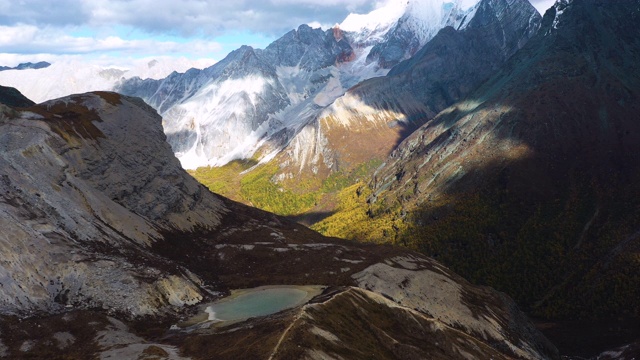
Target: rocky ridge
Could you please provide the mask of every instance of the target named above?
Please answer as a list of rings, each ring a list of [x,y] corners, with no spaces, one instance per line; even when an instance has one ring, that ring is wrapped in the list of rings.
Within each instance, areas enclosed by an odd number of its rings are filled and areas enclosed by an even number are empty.
[[[0,86],[0,103],[3,104],[14,107],[27,107],[35,104],[34,102],[27,98],[16,89],[10,87]]]
[[[184,269],[158,276],[163,272],[141,260],[154,261],[153,256],[144,256],[144,248],[163,238],[160,232],[173,230],[192,231],[198,228],[215,228],[226,210],[221,202],[192,179],[183,175],[175,158],[163,156],[171,149],[165,142],[158,116],[139,99],[123,98],[113,93],[98,93],[53,100],[19,112],[3,106],[1,142],[3,226],[2,241],[4,250],[2,306],[5,313],[20,313],[26,311],[53,311],[69,304],[80,303],[90,307],[98,306],[141,315],[154,313],[164,305],[190,303],[203,297]],[[142,133],[150,140],[140,142],[136,137]],[[135,264],[126,256],[143,257]],[[138,278],[158,279],[147,284]],[[176,294],[172,299],[164,295],[165,291]]]

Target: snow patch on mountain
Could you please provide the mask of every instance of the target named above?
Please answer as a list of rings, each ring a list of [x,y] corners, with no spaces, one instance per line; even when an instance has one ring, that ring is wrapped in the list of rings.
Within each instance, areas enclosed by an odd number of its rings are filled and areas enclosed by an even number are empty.
[[[184,168],[195,168],[199,166],[213,166],[222,165],[235,159],[251,157],[254,144],[264,135],[266,130],[259,127],[254,129],[251,123],[243,120],[258,106],[263,95],[268,89],[275,86],[275,80],[257,75],[250,75],[243,78],[211,83],[202,89],[187,101],[174,107],[164,114],[163,126],[177,156],[180,160]]]
[[[380,68],[377,64],[367,62],[367,57],[373,47],[374,46],[368,46],[363,48],[355,49],[355,58],[352,62],[344,63],[339,65],[340,74],[342,81],[346,86],[347,88],[353,86],[362,81],[370,78],[384,76],[388,73],[389,69]]]
[[[457,29],[462,17],[457,16],[468,11],[460,6],[464,1],[431,0],[416,1],[408,2],[405,14],[400,20],[406,23],[405,26],[413,31],[413,32],[419,39],[422,46],[434,36],[438,31],[446,26],[452,26]],[[469,4],[475,5],[478,1],[465,1]]]
[[[376,39],[381,40],[381,36],[385,34],[397,21],[405,12],[407,5],[407,0],[391,0],[367,14],[356,14],[352,13],[338,26],[341,30],[359,33],[361,37],[375,41]]]
[[[355,43],[377,43],[383,41],[386,34],[404,21],[408,27],[415,31],[415,35],[420,36],[420,42],[424,43],[435,34],[438,30],[447,25],[454,25],[449,23],[449,15],[454,11],[463,13],[470,11],[478,4],[480,0],[389,0],[367,14],[358,14],[352,13],[338,26],[342,30],[357,33]]]

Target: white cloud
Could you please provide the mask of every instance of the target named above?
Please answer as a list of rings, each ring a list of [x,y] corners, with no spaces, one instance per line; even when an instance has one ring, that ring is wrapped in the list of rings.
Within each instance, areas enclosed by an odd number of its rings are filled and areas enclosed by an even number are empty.
[[[116,25],[128,26],[152,33],[169,33],[190,36],[196,34],[214,36],[231,31],[247,31],[278,36],[301,24],[313,22],[324,23],[333,23],[341,21],[349,12],[370,10],[373,5],[371,0],[273,0],[255,1],[245,0],[223,1],[189,0],[176,1],[172,0],[30,0],[14,1],[0,0],[0,25],[13,25],[20,23],[40,26],[49,25],[59,26],[70,25],[86,25],[94,27],[108,27]]]
[[[0,52],[7,53],[38,54],[42,53],[53,54],[80,54],[114,52],[118,52],[130,55],[157,54],[175,54],[188,53],[203,56],[220,51],[223,47],[217,42],[196,39],[185,42],[163,41],[149,39],[133,40],[123,39],[117,36],[95,37],[80,37],[68,35],[64,30],[50,27],[42,29],[32,25],[18,24],[14,26],[0,26]]]
[[[353,11],[365,12],[375,6],[371,0],[193,0],[5,0],[0,0],[0,53],[31,54],[96,54],[100,52],[119,53],[124,56],[150,56],[178,54],[186,54],[190,57],[222,57],[229,51],[246,44],[256,47],[263,47],[276,38],[302,24],[310,24],[327,28],[340,21]]]
[[[314,21],[307,23],[311,28],[316,29],[321,29],[326,30],[331,28],[336,24],[331,24],[327,23],[323,24],[319,22],[315,21]]]
[[[301,24],[307,24],[325,29],[343,21],[349,13],[365,14],[392,1],[396,2],[405,0],[182,0],[0,0],[0,53],[31,54],[94,54],[104,52],[126,56],[149,56],[190,54],[189,57],[223,57],[225,53],[244,44],[263,47],[269,42]],[[541,13],[553,4],[553,0],[531,0]]]

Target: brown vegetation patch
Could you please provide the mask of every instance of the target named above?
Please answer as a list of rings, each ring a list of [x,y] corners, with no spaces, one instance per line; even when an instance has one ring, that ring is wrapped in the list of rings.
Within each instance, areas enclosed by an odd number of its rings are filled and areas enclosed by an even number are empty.
[[[27,110],[43,116],[46,123],[50,126],[53,131],[68,142],[74,142],[83,139],[95,140],[106,137],[101,130],[96,127],[93,123],[102,121],[96,111],[82,104],[83,95],[70,101],[57,101],[53,103],[41,104],[28,108]]]
[[[139,359],[156,358],[164,358],[169,356],[169,353],[165,350],[158,346],[152,345],[143,350],[142,354],[139,358]]]
[[[430,359],[480,358],[507,359],[503,354],[473,338],[408,309],[386,306],[381,299],[370,298],[365,291],[352,288],[323,303],[305,309],[306,314],[297,321],[287,335],[276,354],[275,359],[296,359],[305,358],[312,354],[322,357],[353,359]]]
[[[10,316],[2,317],[0,323],[0,335],[2,342],[7,348],[7,358],[14,359],[51,359],[70,360],[75,359],[80,360],[95,359],[100,349],[95,339],[98,332],[105,330],[110,323],[105,315],[90,311],[79,311],[43,317],[38,316],[26,319]],[[75,339],[74,343],[61,351],[56,334],[61,332],[70,333]]]
[[[183,355],[197,360],[214,359],[267,359],[277,344],[281,336],[299,309],[294,309],[258,319],[250,319],[244,322],[225,327],[200,330],[190,333],[180,333],[167,340],[180,348]]]
[[[96,91],[92,93],[100,97],[104,100],[111,105],[116,106],[122,104],[122,99],[121,101],[122,96],[118,93],[114,92],[100,91]]]

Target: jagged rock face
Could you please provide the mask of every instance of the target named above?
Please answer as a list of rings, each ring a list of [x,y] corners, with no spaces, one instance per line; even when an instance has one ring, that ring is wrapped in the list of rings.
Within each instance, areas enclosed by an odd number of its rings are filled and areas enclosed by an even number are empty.
[[[246,48],[244,52],[238,54],[237,58],[225,68],[221,76],[210,82],[186,101],[172,107],[163,114],[165,131],[175,153],[186,159],[183,163],[191,169],[190,162],[197,162],[206,159],[214,159],[221,154],[229,155],[241,150],[243,142],[250,136],[259,137],[269,125],[267,121],[270,115],[276,113],[289,104],[285,89],[278,81],[274,68],[257,57],[252,48]]]
[[[183,164],[188,167],[195,163],[214,161],[224,155],[229,155],[241,150],[248,137],[259,137],[269,125],[267,121],[270,115],[279,111],[290,103],[285,90],[278,81],[274,65],[266,62],[251,47],[243,46],[213,66],[201,71],[192,69],[184,74],[175,73],[163,80],[145,80],[135,79],[128,81],[117,87],[118,92],[141,97],[163,115],[165,132],[173,149],[183,159]]]
[[[640,130],[637,118],[640,90],[640,33],[636,27],[640,14],[637,1],[611,2],[591,0],[559,2],[545,14],[542,27],[536,36],[490,80],[463,101],[447,109],[404,141],[371,183],[375,198],[399,202],[398,214],[410,212],[404,222],[416,227],[402,234],[404,240],[428,253],[439,255],[441,260],[469,277],[503,289],[542,315],[595,317],[615,314],[625,316],[640,314],[637,275],[638,262],[637,200],[640,166],[637,134]]]
[[[0,316],[4,316],[0,340],[0,355],[43,357],[56,349],[62,352],[76,340],[84,343],[68,353],[135,358],[153,352],[178,359],[183,355],[209,359],[211,354],[232,358],[255,351],[257,358],[286,358],[290,352],[288,335],[304,333],[297,320],[312,315],[314,325],[344,340],[353,335],[348,329],[331,327],[341,316],[333,305],[351,299],[376,315],[375,319],[356,312],[349,315],[362,324],[382,324],[380,336],[414,317],[424,335],[411,336],[411,328],[403,329],[398,339],[409,350],[415,342],[426,342],[417,350],[394,352],[397,341],[384,341],[380,349],[390,358],[410,358],[412,354],[425,354],[438,347],[450,356],[464,357],[464,353],[537,358],[555,358],[556,350],[537,332],[509,299],[490,290],[474,287],[432,260],[403,249],[382,246],[358,244],[322,236],[285,219],[220,198],[195,182],[179,165],[163,135],[158,114],[139,99],[101,92],[67,97],[19,110],[3,106],[0,121],[0,165],[3,171],[0,181],[0,249],[4,258],[0,268]],[[277,284],[310,284],[330,286],[325,303],[313,306],[314,312],[305,307],[264,318],[259,318],[221,330],[167,332],[164,320],[184,307],[221,295],[227,289]],[[145,315],[144,328],[165,327],[151,332],[171,344],[149,344],[114,318],[105,318],[105,313],[126,321]],[[194,350],[194,342],[239,344],[223,351],[214,345]],[[23,323],[6,315],[26,316],[65,313],[51,317],[33,318]],[[305,343],[305,351],[334,351],[329,347]],[[343,341],[336,353],[362,350]],[[425,298],[425,290],[417,283],[429,285],[436,298]],[[366,287],[369,291],[351,289],[342,294],[341,286]],[[434,305],[440,300],[451,304],[450,310]],[[428,334],[448,343],[439,346]],[[384,301],[382,294],[387,292],[393,297]]]
[[[251,157],[267,137],[270,144],[285,142],[289,139],[278,139],[278,134],[283,134],[283,129],[294,128],[305,121],[303,111],[317,107],[313,96],[329,87],[329,102],[334,97],[333,93],[351,85],[361,77],[350,75],[348,79],[338,80],[339,75],[336,66],[355,58],[354,51],[340,31],[313,29],[304,24],[296,30],[292,30],[263,50],[257,50],[244,46],[230,54],[220,62],[202,71],[191,70],[184,74],[175,73],[163,80],[129,79],[115,88],[118,92],[141,97],[160,112],[164,118],[164,128],[172,147],[186,169],[207,165],[222,165],[234,159]],[[297,109],[285,119],[278,114],[306,100],[307,104]],[[328,100],[317,100],[322,103]]]
[[[14,107],[27,107],[35,104],[34,102],[27,98],[16,89],[10,87],[0,86],[0,103],[3,104]]]
[[[269,45],[266,49],[261,52],[261,56],[265,62],[275,67],[280,66],[294,67],[298,66],[303,69],[312,71],[327,67],[351,59],[355,56],[353,50],[347,40],[336,35],[333,30],[324,31],[320,29],[313,29],[306,25],[301,25],[297,30],[293,30],[283,36]]]
[[[413,57],[397,65],[384,77],[371,79],[358,84],[320,113],[318,123],[313,123],[304,128],[291,142],[281,163],[293,163],[298,168],[348,168],[372,159],[386,157],[400,141],[423,123],[432,118],[439,112],[467,95],[490,76],[533,36],[539,27],[541,18],[535,9],[525,0],[507,2],[484,0],[477,4],[473,12],[464,19],[466,26],[460,30],[449,27],[443,29]]]

